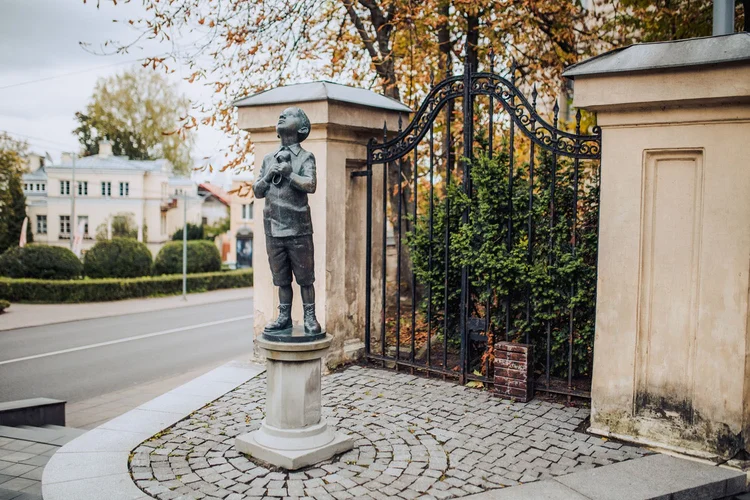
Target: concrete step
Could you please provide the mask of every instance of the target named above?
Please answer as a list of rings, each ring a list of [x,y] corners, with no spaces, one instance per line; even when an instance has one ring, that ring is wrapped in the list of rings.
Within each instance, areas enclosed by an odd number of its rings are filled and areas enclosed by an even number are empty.
[[[23,425],[39,426],[48,425],[65,425],[65,401],[47,398],[33,398],[23,400],[4,402],[0,403],[0,425],[13,427]]]
[[[87,432],[86,430],[55,425],[35,426],[28,426],[24,425],[15,427],[5,426],[0,426],[0,437],[3,437],[53,445],[61,446]]]

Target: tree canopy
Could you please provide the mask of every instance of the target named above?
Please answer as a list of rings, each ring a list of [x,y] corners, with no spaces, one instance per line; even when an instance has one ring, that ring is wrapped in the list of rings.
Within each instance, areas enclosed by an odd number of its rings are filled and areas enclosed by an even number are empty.
[[[0,133],[0,254],[10,247],[18,245],[20,238],[23,221],[26,216],[26,199],[23,191],[21,178],[25,165],[23,157],[26,151],[27,146],[24,142],[16,140],[4,133]],[[27,229],[27,241],[32,242],[31,223]]]
[[[114,155],[126,155],[132,159],[145,160],[165,158],[171,162],[176,172],[186,173],[191,167],[191,152],[194,141],[194,123],[189,119],[190,107],[189,100],[178,92],[176,85],[160,73],[146,68],[133,68],[124,72],[98,81],[90,101],[84,111],[75,113],[79,126],[73,131],[77,135],[86,156],[98,153],[100,140],[107,139],[111,142]]]
[[[326,79],[380,90],[415,107],[429,89],[432,72],[438,81],[446,71],[460,72],[464,52],[472,65],[487,67],[490,46],[498,56],[496,70],[503,72],[516,62],[520,85],[538,83],[541,95],[557,94],[563,83],[560,74],[567,65],[624,44],[642,40],[668,40],[703,34],[710,19],[711,0],[623,0],[619,2],[552,0],[325,0],[140,0],[146,12],[141,18],[128,21],[139,33],[135,40],[114,40],[107,43],[123,51],[144,38],[168,42],[174,50],[147,59],[147,65],[169,71],[176,63],[193,69],[187,80],[214,88],[214,99],[196,108],[196,119],[207,125],[218,126],[235,140],[225,169],[242,165],[252,147],[246,136],[237,129],[233,103],[236,98],[290,82]],[[747,0],[737,0],[739,25]]]

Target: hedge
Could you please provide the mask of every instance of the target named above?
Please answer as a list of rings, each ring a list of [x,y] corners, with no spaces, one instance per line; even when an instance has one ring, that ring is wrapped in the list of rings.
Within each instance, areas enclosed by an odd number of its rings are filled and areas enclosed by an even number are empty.
[[[0,314],[2,314],[5,310],[5,309],[9,308],[11,304],[8,301],[4,300],[0,300]]]
[[[123,238],[115,238],[109,241],[101,241],[95,244],[85,255],[83,271],[85,276],[93,278],[123,278],[149,276],[151,272],[152,262],[152,255],[146,244],[133,239]]]
[[[36,245],[30,245],[23,248],[15,247],[9,249],[0,256],[0,275],[16,278],[48,279],[53,280],[67,280],[79,277],[82,272],[82,264],[76,255],[67,248],[58,246]]]
[[[178,294],[182,293],[182,275],[168,275],[166,276],[115,279],[51,280],[19,279],[0,278],[0,299],[15,302],[50,303],[72,303],[105,301]],[[187,276],[187,292],[192,293],[231,288],[249,287],[253,285],[253,273],[252,269],[234,271],[193,274]]]
[[[191,241],[187,241],[187,273],[193,273],[212,272],[221,270],[221,256],[219,250],[213,242],[202,240],[195,240]],[[177,274],[182,272],[183,242],[172,241],[165,244],[158,253],[154,262],[154,275],[169,274]]]

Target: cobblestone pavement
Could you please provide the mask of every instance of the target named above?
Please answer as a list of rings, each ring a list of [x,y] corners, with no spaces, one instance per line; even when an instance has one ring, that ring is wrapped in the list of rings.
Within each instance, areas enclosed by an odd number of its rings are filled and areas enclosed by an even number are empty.
[[[323,413],[328,423],[355,437],[355,449],[340,456],[298,472],[275,471],[255,463],[232,449],[235,436],[258,428],[263,417],[265,378],[256,377],[136,448],[129,466],[137,486],[158,499],[221,498],[227,500],[294,497],[322,499],[453,498],[520,483],[534,481],[642,456],[648,451],[575,432],[576,427],[588,416],[588,411],[536,400],[524,405],[498,399],[487,392],[462,387],[452,383],[386,371],[355,366],[323,378]]]

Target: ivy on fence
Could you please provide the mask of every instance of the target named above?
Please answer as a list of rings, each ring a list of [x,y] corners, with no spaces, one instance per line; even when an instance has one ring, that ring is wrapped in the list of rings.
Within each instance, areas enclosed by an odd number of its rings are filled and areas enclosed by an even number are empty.
[[[551,340],[551,376],[566,376],[572,310],[573,316],[573,376],[590,376],[594,336],[597,234],[599,194],[598,163],[579,161],[577,204],[574,208],[574,178],[576,167],[573,160],[556,158],[544,151],[536,156],[530,196],[530,164],[516,163],[513,173],[512,196],[509,187],[509,155],[505,151],[491,159],[485,155],[476,156],[471,163],[472,196],[468,195],[458,179],[447,186],[444,195],[434,201],[431,228],[429,208],[420,211],[413,233],[407,235],[406,242],[409,247],[418,283],[430,293],[421,293],[420,315],[424,316],[431,296],[431,331],[440,336],[447,334],[450,342],[459,342],[459,319],[462,266],[468,266],[471,288],[469,317],[486,318],[489,307],[490,338],[510,340],[524,342],[527,338],[535,347],[537,372],[545,372],[546,348],[548,327]],[[470,360],[473,369],[482,369],[489,351],[483,357]],[[450,235],[447,253],[445,243],[446,224]],[[554,174],[554,198],[551,189]],[[463,221],[464,210],[469,216]],[[507,217],[512,212],[511,225]],[[446,275],[446,255],[449,269]]]

